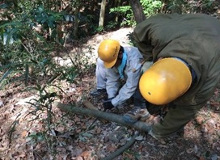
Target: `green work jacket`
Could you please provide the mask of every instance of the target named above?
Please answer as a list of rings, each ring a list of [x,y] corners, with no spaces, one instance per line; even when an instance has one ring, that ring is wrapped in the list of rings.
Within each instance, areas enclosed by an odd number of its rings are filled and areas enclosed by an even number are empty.
[[[195,82],[191,86],[189,90],[182,96],[173,102],[173,104],[184,105],[195,105],[204,104],[212,95],[220,79],[220,24],[219,20],[213,17],[207,15],[201,14],[187,14],[183,15],[173,14],[157,14],[159,15],[153,16],[142,22],[138,24],[134,30],[133,35],[135,41],[138,48],[145,58],[154,62],[161,57],[178,57],[184,60],[193,68],[196,73],[197,78]]]

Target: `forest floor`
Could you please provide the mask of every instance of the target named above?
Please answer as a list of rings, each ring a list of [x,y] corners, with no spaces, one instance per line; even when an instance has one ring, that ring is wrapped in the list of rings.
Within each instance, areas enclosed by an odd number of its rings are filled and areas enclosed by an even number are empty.
[[[34,92],[23,92],[24,85],[15,83],[8,86],[7,90],[0,92],[0,160],[47,160],[51,159],[64,160],[97,160],[109,156],[131,139],[132,135],[136,132],[135,129],[123,126],[113,122],[106,121],[93,117],[82,115],[74,115],[70,116],[61,112],[56,106],[52,107],[54,118],[50,130],[50,134],[45,133],[45,120],[47,120],[47,116],[46,112],[30,114],[35,108],[26,102],[37,97]],[[165,143],[161,143],[145,133],[140,133],[135,142],[130,148],[126,150],[119,156],[115,160],[199,160],[220,160],[220,88],[217,88],[213,96],[201,110],[198,114],[197,117],[189,122],[181,133],[175,134],[165,139]],[[75,79],[76,83],[69,84],[65,82],[60,82],[64,93],[60,94],[60,98],[57,101],[64,103],[77,103],[77,107],[84,107],[82,102],[88,100],[101,111],[102,109],[102,100],[90,97],[89,92],[95,88],[95,66],[94,64],[89,73]],[[97,56],[97,46],[103,39],[110,38],[116,39],[120,41],[122,45],[128,45],[129,41],[127,35],[133,30],[130,28],[123,28],[119,30],[98,35],[91,38],[85,43],[84,51],[88,50],[88,46],[92,46],[92,55],[90,60],[94,63]],[[117,114],[125,114],[132,106],[128,105]]]

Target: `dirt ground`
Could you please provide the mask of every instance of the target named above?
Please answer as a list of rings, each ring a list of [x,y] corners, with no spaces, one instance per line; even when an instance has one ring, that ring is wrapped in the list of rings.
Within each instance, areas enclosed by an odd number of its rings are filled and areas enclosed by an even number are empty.
[[[54,117],[51,129],[49,134],[44,132],[45,127],[45,120],[47,120],[46,112],[37,113],[33,114],[35,107],[27,103],[37,97],[36,93],[22,91],[24,88],[23,84],[13,84],[4,91],[0,91],[0,160],[47,160],[51,159],[64,160],[97,160],[107,157],[126,144],[137,131],[131,128],[119,125],[115,123],[106,121],[83,115],[68,115],[61,112],[54,104],[52,107]],[[115,160],[172,160],[220,160],[220,90],[218,87],[212,97],[198,114],[196,118],[191,121],[185,126],[184,130],[165,139],[165,144],[154,139],[145,133],[140,133],[133,145],[119,156]],[[89,92],[95,87],[95,66],[91,72],[79,79],[76,79],[77,83],[69,84],[61,81],[62,90],[66,93],[60,93],[60,98],[56,100],[65,103],[75,103],[80,107],[84,107],[82,101],[89,100],[96,107],[101,110],[102,106],[101,100],[89,96]],[[128,39],[127,35],[132,31],[132,28],[124,28],[119,30],[100,35],[96,35],[87,42],[93,49],[91,58],[91,62],[95,64],[97,46],[103,39],[110,38],[116,39],[121,41],[122,45],[128,45]],[[133,106],[127,105],[118,114],[124,114]],[[85,47],[84,51],[88,50]]]

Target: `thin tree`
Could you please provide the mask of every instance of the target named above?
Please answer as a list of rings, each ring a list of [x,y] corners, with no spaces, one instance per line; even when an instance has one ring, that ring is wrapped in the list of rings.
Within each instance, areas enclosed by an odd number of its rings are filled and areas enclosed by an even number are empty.
[[[100,15],[99,20],[99,27],[103,27],[104,25],[105,9],[106,5],[106,0],[102,0],[101,5]]]

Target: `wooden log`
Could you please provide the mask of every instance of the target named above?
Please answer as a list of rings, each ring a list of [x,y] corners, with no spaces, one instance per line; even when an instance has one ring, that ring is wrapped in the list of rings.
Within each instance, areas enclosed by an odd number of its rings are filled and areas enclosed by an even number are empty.
[[[66,112],[69,114],[80,114],[97,117],[97,118],[101,118],[112,122],[115,122],[122,125],[131,127],[144,132],[148,133],[151,128],[151,125],[148,124],[140,121],[138,121],[135,123],[131,124],[124,121],[122,116],[113,113],[103,112],[98,110],[85,108],[79,107],[73,106],[75,105],[67,104],[66,104],[59,103],[55,104],[61,111]],[[94,108],[92,107],[90,106],[90,108]],[[89,104],[91,105],[90,102]]]

